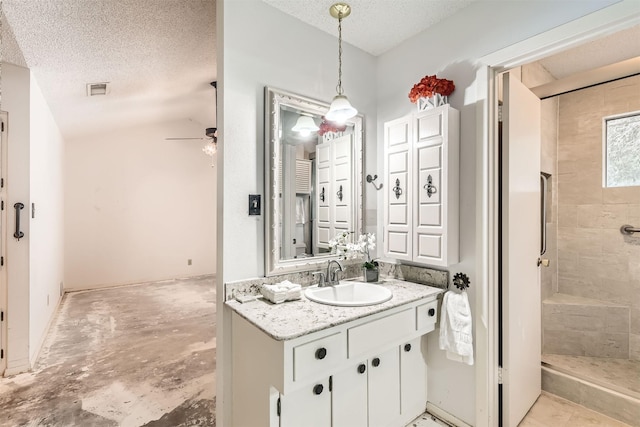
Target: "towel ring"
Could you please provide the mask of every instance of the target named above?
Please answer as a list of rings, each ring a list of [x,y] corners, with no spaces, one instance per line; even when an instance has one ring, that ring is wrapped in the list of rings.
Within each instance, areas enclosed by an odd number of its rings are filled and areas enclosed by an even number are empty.
[[[462,273],[456,273],[454,276],[453,280],[453,284],[461,291],[463,291],[469,288],[470,281],[468,276],[466,274]]]

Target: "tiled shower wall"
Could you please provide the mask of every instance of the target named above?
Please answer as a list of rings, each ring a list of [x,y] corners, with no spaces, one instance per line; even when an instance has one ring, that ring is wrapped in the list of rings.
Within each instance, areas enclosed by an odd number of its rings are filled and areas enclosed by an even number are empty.
[[[629,357],[640,361],[640,237],[623,236],[618,229],[625,223],[640,228],[640,187],[603,188],[603,117],[640,110],[640,75],[623,79],[559,96],[557,163],[557,182],[558,230],[558,273],[557,286],[560,293],[613,303],[629,308],[629,319],[626,325],[607,325],[611,332],[628,332]]]

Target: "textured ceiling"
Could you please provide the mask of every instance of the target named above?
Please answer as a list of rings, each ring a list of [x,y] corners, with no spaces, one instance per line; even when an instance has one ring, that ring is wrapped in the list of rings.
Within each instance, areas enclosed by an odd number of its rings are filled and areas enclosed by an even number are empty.
[[[343,40],[375,56],[381,54],[411,37],[469,5],[476,0],[346,0],[352,9],[351,15],[343,21]],[[267,3],[327,33],[337,36],[337,21],[329,13],[329,7],[338,0],[262,0]]]
[[[71,138],[121,127],[167,120],[192,120],[203,127],[215,126],[215,91],[209,83],[216,79],[215,0],[2,0],[2,7],[20,48],[26,64],[34,74],[64,136]],[[110,82],[110,94],[105,96],[86,97],[86,83]]]
[[[635,26],[604,37],[577,47],[540,60],[539,63],[549,71],[555,78],[560,79],[567,77],[573,74],[608,65],[640,56],[640,26]]]

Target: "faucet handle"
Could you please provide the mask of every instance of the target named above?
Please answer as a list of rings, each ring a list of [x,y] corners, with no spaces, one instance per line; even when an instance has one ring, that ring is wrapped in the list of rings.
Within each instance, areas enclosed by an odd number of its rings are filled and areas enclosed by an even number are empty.
[[[312,275],[315,276],[319,275],[320,276],[319,279],[318,286],[322,287],[325,286],[326,280],[325,273],[321,271],[315,271],[317,272],[312,272]]]

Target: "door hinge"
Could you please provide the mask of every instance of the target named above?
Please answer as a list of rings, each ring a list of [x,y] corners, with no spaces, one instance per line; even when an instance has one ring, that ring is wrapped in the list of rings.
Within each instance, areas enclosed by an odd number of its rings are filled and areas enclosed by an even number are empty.
[[[0,210],[4,210],[4,201],[1,201],[0,206]]]
[[[0,131],[3,132],[4,132],[5,129],[4,122],[1,122],[1,127]]]
[[[503,384],[503,369],[500,365],[498,368],[497,375],[498,373],[498,384]]]
[[[0,311],[0,322],[3,321],[4,321],[4,312],[2,311]]]
[[[0,349],[0,359],[3,359],[4,357],[4,350],[2,349]]]
[[[4,178],[0,178],[0,188],[4,188]]]
[[[279,397],[277,401],[277,416],[280,417],[281,415],[281,398]]]
[[[2,255],[0,258],[0,266],[4,266],[4,258]]]
[[[331,375],[329,378],[329,392],[331,392],[333,387],[333,378]]]

